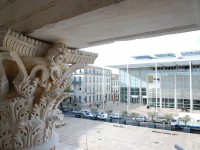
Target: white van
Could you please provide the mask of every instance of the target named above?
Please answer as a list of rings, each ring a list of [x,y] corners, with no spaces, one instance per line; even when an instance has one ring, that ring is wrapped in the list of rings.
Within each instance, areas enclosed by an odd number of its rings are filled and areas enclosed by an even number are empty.
[[[119,113],[114,113],[109,116],[111,119],[120,119],[121,117]]]
[[[187,122],[187,126],[191,129],[200,130],[200,114],[194,113],[179,113],[177,117],[174,118],[171,122],[171,126],[177,128],[182,128],[186,126],[184,122],[179,119],[180,118],[181,118],[187,115],[191,118],[191,120]]]
[[[98,119],[103,120],[107,119],[108,118],[108,114],[107,113],[103,113],[99,116],[97,116]]]

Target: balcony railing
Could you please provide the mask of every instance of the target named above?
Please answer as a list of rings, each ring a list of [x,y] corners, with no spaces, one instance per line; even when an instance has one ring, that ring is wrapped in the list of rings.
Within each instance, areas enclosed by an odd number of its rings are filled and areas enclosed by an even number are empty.
[[[75,84],[81,84],[83,82],[81,81],[77,81],[73,80],[72,83]]]

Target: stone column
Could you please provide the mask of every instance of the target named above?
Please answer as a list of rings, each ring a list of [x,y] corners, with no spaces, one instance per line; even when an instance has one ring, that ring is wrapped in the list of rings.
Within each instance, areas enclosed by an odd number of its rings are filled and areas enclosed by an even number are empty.
[[[55,123],[58,118],[57,108],[61,101],[69,95],[63,93],[64,89],[70,85],[70,75],[76,70],[84,67],[94,62],[97,56],[97,54],[75,50],[68,49],[63,43],[53,44],[49,44],[33,39],[27,37],[23,35],[13,31],[5,29],[6,30],[1,30],[0,37],[3,41],[0,42],[1,51],[0,52],[0,149],[11,150],[15,149],[38,150],[55,150],[59,138],[55,131]],[[68,68],[64,73],[62,70],[63,64],[69,64]]]

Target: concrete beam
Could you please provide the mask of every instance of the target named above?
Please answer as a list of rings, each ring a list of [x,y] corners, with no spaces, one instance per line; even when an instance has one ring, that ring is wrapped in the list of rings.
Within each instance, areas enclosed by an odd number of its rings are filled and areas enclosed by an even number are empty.
[[[0,2],[0,25],[7,27],[19,32],[24,33],[29,33],[46,25],[53,24],[57,22],[71,18],[84,13],[98,9],[103,7],[108,6],[114,3],[118,3],[125,0],[33,0],[4,0]]]

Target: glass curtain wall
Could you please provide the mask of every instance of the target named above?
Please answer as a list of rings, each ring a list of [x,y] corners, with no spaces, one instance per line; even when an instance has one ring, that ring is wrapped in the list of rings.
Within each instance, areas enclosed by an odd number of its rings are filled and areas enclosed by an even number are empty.
[[[129,69],[130,84],[130,103],[137,104],[147,104],[147,91],[146,89],[147,85],[147,81],[146,83],[147,78],[146,78],[148,70],[146,69]],[[120,101],[122,102],[126,102],[127,98],[127,70],[125,69],[121,69],[120,72]]]
[[[157,79],[157,107],[170,108],[185,108],[190,109],[190,75],[189,62],[187,66],[163,67],[158,67],[157,74],[158,72]],[[130,82],[130,96],[130,103],[139,104],[146,104],[152,106],[156,106],[156,97],[155,72],[155,68],[149,68],[133,69],[129,68],[129,72]],[[200,110],[200,65],[196,66],[192,66],[192,89],[193,109]],[[127,99],[127,68],[123,69],[120,69],[120,101],[125,103]]]
[[[160,107],[160,89],[161,83],[160,79],[161,75],[160,76],[160,71],[157,67],[157,75],[156,77],[155,68],[150,68],[148,72],[147,73],[147,93],[148,101],[147,105],[155,107],[156,105],[156,86],[157,88],[157,107]],[[157,80],[157,84],[156,81],[156,79]],[[157,76],[157,79],[156,78]]]
[[[130,99],[130,103],[139,104],[141,103],[140,94],[140,70],[130,70],[130,97],[131,95]]]
[[[120,73],[120,102],[126,102],[127,98],[127,70],[125,69],[121,69],[119,73]]]
[[[162,107],[167,108],[174,108],[175,106],[175,99],[174,101],[175,95],[175,70],[165,70],[161,72],[161,91],[162,103]]]
[[[177,70],[176,83],[177,87],[176,85],[177,103],[177,108],[185,108],[190,109],[190,79],[189,66],[186,68],[180,68]]]
[[[192,69],[192,76],[193,74],[192,81],[192,87],[193,103],[193,109],[200,110],[200,66],[193,66]]]

